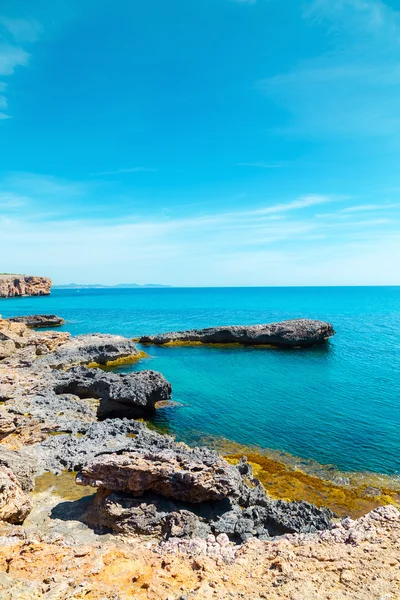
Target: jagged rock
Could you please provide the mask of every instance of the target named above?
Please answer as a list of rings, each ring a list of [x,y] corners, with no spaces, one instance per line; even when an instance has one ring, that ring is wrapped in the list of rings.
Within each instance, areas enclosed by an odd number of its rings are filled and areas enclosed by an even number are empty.
[[[270,345],[284,347],[305,347],[323,343],[335,333],[331,324],[316,320],[298,319],[269,324],[245,326],[231,326],[165,333],[157,335],[145,336],[140,337],[138,341],[144,344],[161,345],[179,343],[230,344],[235,343],[246,345]]]
[[[4,521],[15,524],[21,524],[32,509],[32,502],[28,495],[23,491],[16,477],[11,470],[6,467],[0,467],[0,521]]]
[[[115,491],[129,492],[135,496],[139,496],[148,490],[166,497],[194,503],[204,502],[214,500],[222,500],[228,497],[238,496],[241,490],[242,480],[239,471],[215,453],[177,445],[175,449],[155,451],[150,450],[107,455],[103,455],[86,464],[77,476],[77,484],[104,488]]]
[[[140,357],[140,354],[135,344],[130,340],[122,336],[105,334],[88,334],[70,338],[65,344],[43,359],[53,368],[62,369],[77,365],[95,364],[104,365],[108,363],[122,359]]]
[[[30,296],[49,295],[51,289],[52,283],[51,279],[45,277],[21,275],[9,275],[0,275],[0,297]]]
[[[128,535],[146,535],[167,538],[172,536],[189,538],[198,537],[206,538],[211,532],[211,528],[206,521],[201,519],[193,512],[187,509],[188,505],[171,500],[164,497],[151,494],[147,494],[141,498],[135,498],[127,494],[111,492],[107,490],[99,489],[85,516],[85,522],[92,526],[111,529],[116,532]]]
[[[126,419],[115,419],[89,423],[71,419],[65,422],[67,433],[53,436],[38,444],[20,450],[19,452],[22,456],[26,454],[36,459],[38,464],[38,474],[48,471],[58,474],[65,470],[79,470],[89,461],[99,454],[117,452],[130,449],[135,450],[139,448],[165,448],[172,447],[177,443],[169,436],[163,436],[148,429],[143,423]]]
[[[55,389],[56,394],[72,394],[82,398],[98,398],[100,401],[97,414],[99,419],[112,418],[134,418],[141,417],[154,411],[156,402],[169,399],[171,395],[171,386],[161,374],[154,371],[149,370],[124,374],[117,374],[94,368],[76,367],[61,375]]]
[[[265,538],[291,532],[310,532],[331,528],[332,512],[325,508],[318,508],[305,502],[287,502],[273,500],[267,496],[259,481],[253,477],[251,467],[244,460],[236,466],[229,464],[217,454],[207,449],[192,448],[172,441],[167,449],[158,450],[151,446],[147,451],[138,442],[136,451],[122,450],[118,453],[98,455],[79,472],[76,479],[77,485],[88,485],[99,488],[88,518],[92,525],[110,528],[123,534],[143,533],[165,537],[171,536],[205,537],[211,532],[216,535],[225,534],[234,542],[242,542],[251,537]]]
[[[6,335],[0,331],[0,360],[1,360],[10,356],[15,352],[16,347],[15,342]]]
[[[37,470],[37,462],[34,456],[32,456],[27,452],[21,454],[15,451],[12,451],[1,445],[0,446],[0,468],[5,467],[12,471],[23,491],[31,491],[34,486],[35,475]]]
[[[63,318],[53,315],[46,314],[44,315],[40,315],[18,316],[7,319],[12,322],[20,323],[24,323],[27,327],[31,328],[52,327],[56,327],[61,326],[65,322]]]

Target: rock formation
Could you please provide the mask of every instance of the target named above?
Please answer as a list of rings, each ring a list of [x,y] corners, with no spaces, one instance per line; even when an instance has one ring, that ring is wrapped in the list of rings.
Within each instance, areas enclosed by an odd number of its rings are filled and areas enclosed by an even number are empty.
[[[269,345],[279,347],[307,347],[323,343],[335,333],[331,324],[316,320],[298,319],[263,325],[215,327],[204,329],[165,333],[157,335],[143,336],[138,339],[139,343],[156,345],[193,344],[199,343],[206,344],[229,344],[254,345]]]
[[[81,398],[96,398],[100,400],[97,413],[98,419],[113,418],[136,418],[145,416],[155,411],[156,402],[167,400],[171,397],[171,386],[161,374],[154,371],[149,370],[124,374],[116,374],[109,372],[105,372],[98,368],[76,367],[61,375],[55,389],[56,394],[72,394]]]
[[[226,534],[230,540],[240,543],[251,537],[263,539],[284,533],[311,532],[330,528],[332,515],[328,509],[316,507],[305,502],[285,502],[270,499],[258,480],[253,477],[251,468],[244,459],[236,466],[229,464],[217,454],[205,448],[190,448],[184,444],[179,444],[170,439],[169,448],[159,449],[156,443],[142,445],[137,444],[137,451],[128,450],[110,454],[102,453],[86,464],[78,474],[76,480],[77,484],[99,488],[94,503],[90,506],[86,517],[87,522],[97,527],[102,526],[124,534],[140,533],[167,538],[171,536],[184,537],[206,537],[210,534]]]
[[[63,325],[65,321],[60,317],[56,315],[39,315],[19,316],[8,319],[10,322],[19,323],[24,323],[27,327],[32,328],[42,328],[57,327]]]
[[[79,365],[101,365],[105,366],[109,363],[131,359],[140,358],[141,354],[134,343],[130,340],[122,336],[105,334],[88,334],[73,337],[66,343],[46,358],[47,364],[53,368],[63,369]]]
[[[49,295],[51,291],[52,282],[50,278],[35,276],[3,274],[4,275],[0,275],[0,297],[31,296],[36,296]]]
[[[32,509],[32,502],[28,495],[23,491],[17,479],[11,470],[6,467],[0,467],[0,521],[4,521],[15,524],[23,523],[26,517]]]

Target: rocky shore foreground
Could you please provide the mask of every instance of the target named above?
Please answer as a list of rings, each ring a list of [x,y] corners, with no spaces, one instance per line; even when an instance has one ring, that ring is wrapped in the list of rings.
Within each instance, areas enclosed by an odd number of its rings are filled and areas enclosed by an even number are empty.
[[[144,356],[132,340],[119,336],[99,334],[75,336],[63,331],[35,331],[18,320],[0,320],[0,571],[1,598],[169,599],[210,598],[353,598],[395,598],[400,589],[399,550],[400,513],[392,506],[380,508],[359,520],[344,519],[341,523],[329,509],[305,502],[274,499],[256,477],[245,457],[232,464],[210,449],[190,447],[150,429],[136,418],[149,416],[172,397],[172,387],[160,372],[147,370],[122,375],[99,367],[134,362]],[[61,491],[61,481],[68,481],[68,486]]]

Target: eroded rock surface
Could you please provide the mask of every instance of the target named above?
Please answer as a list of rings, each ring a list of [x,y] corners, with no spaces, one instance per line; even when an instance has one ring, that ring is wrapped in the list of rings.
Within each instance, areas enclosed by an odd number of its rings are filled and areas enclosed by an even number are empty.
[[[88,334],[72,337],[61,347],[46,358],[47,364],[53,368],[64,369],[72,366],[92,364],[105,365],[111,362],[123,359],[139,357],[140,354],[135,344],[130,340],[122,336],[106,334]]]
[[[239,495],[242,481],[239,471],[234,466],[229,464],[215,453],[199,449],[191,449],[186,446],[176,445],[175,449],[126,452],[122,454],[102,455],[85,465],[77,477],[77,484],[104,488],[115,491],[129,492],[136,496],[141,496],[144,492],[151,491],[165,497],[196,503],[214,500],[220,500]]]
[[[56,315],[48,314],[43,315],[39,315],[19,316],[8,319],[10,322],[19,323],[24,323],[27,327],[32,328],[39,328],[56,327],[61,326],[65,321],[61,318]]]
[[[30,296],[49,295],[51,290],[52,282],[49,278],[37,276],[17,275],[0,275],[0,297]]]
[[[178,444],[171,439],[169,448],[156,450],[153,445],[146,451],[140,443],[137,451],[127,450],[111,454],[101,454],[84,466],[77,476],[76,482],[80,485],[100,488],[93,505],[88,512],[88,521],[94,526],[108,527],[119,533],[131,534],[145,533],[152,536],[205,537],[209,534],[226,534],[234,542],[242,542],[253,536],[261,539],[290,532],[311,532],[331,527],[332,513],[327,509],[320,509],[305,502],[292,502],[276,501],[269,498],[258,480],[254,478],[250,467],[244,459],[236,466],[229,464],[216,453],[204,448],[190,448],[184,444]]]
[[[331,324],[322,321],[306,319],[298,319],[275,323],[259,325],[215,327],[204,329],[165,333],[157,335],[143,336],[139,338],[139,342],[145,344],[163,345],[167,344],[182,343],[227,344],[258,345],[271,345],[281,347],[305,347],[323,343],[335,333]]]
[[[97,415],[99,419],[112,418],[136,418],[145,416],[155,411],[156,402],[168,400],[171,396],[172,389],[170,384],[160,373],[149,370],[124,374],[117,374],[94,368],[78,367],[70,369],[67,373],[61,375],[55,389],[56,394],[72,394],[81,398],[98,398],[100,402],[98,408]]]
[[[26,517],[32,509],[32,501],[22,489],[16,477],[9,468],[0,466],[0,521],[4,521],[9,523],[18,524],[23,523]]]

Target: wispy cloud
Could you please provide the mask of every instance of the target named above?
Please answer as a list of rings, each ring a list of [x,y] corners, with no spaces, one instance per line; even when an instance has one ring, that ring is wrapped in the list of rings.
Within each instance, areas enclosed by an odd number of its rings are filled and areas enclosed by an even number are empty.
[[[0,76],[12,76],[18,67],[28,67],[30,55],[20,44],[24,42],[29,43],[36,41],[41,30],[40,25],[35,21],[31,19],[14,19],[0,14]],[[6,97],[0,96],[0,120],[10,119],[10,114],[4,111],[8,108]],[[6,87],[5,82],[0,82],[0,92],[6,92]]]
[[[274,169],[281,168],[283,167],[283,163],[268,162],[239,162],[236,166],[245,167],[255,168],[268,169]]]
[[[7,30],[11,36],[15,39],[16,42],[35,42],[38,38],[42,30],[42,26],[36,20],[29,18],[11,18],[0,14],[0,26]]]
[[[286,110],[288,114],[287,125],[279,130],[281,133],[330,137],[381,137],[397,139],[400,132],[400,110],[398,99],[400,88],[400,46],[399,42],[400,26],[400,13],[393,10],[379,0],[315,0],[306,4],[305,18],[317,27],[322,27],[333,48],[330,52],[314,58],[300,61],[290,71],[258,81],[255,87]]]
[[[252,5],[256,3],[258,1],[256,0],[230,0],[232,1],[239,4],[245,4]]]
[[[142,166],[135,166],[137,167],[123,168],[115,170],[104,171],[95,173],[92,173],[92,175],[97,176],[111,176],[116,175],[133,173],[148,172],[156,172],[160,169],[146,167]]]
[[[351,213],[370,211],[383,211],[392,209],[400,207],[400,203],[384,203],[382,204],[370,204],[358,205],[345,208],[339,212],[347,214]]]

